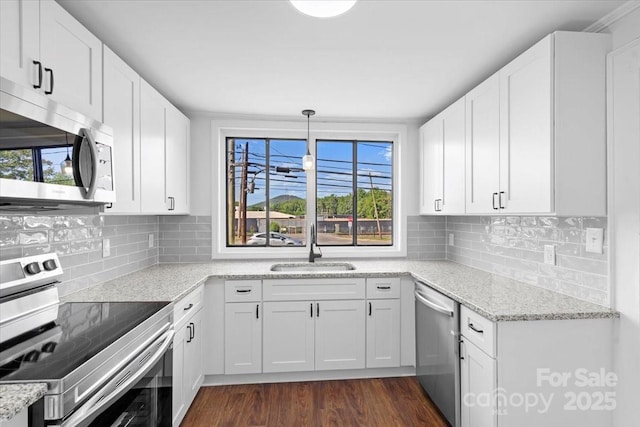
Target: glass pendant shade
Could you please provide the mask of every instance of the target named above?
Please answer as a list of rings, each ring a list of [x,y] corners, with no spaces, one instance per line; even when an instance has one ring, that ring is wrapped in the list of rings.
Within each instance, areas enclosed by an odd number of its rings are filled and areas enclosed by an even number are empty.
[[[69,154],[67,154],[66,159],[60,163],[60,166],[61,172],[64,176],[68,176],[69,177],[73,176],[73,166]]]
[[[290,2],[296,9],[305,14],[314,17],[323,18],[334,17],[343,14],[352,8],[356,2],[356,0],[290,0]]]
[[[315,161],[314,156],[310,154],[309,145],[310,147],[310,117],[315,114],[315,110],[306,109],[302,111],[303,115],[307,117],[307,150],[306,155],[303,156],[302,161],[302,166],[304,171],[309,171],[314,169]]]
[[[310,154],[306,154],[302,159],[302,164],[303,170],[307,171],[315,169],[314,168],[314,158],[315,157]]]

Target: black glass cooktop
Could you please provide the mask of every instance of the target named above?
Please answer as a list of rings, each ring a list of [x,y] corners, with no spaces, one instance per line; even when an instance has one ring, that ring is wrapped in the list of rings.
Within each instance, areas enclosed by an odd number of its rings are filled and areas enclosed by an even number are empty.
[[[108,303],[66,303],[59,306],[57,319],[12,339],[0,345],[0,382],[41,381],[60,379],[67,375],[150,317],[169,303],[163,302],[110,302]]]

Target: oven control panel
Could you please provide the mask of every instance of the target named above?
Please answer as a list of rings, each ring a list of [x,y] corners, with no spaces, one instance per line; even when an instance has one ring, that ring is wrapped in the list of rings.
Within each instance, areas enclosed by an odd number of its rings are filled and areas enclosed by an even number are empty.
[[[42,285],[56,282],[63,273],[59,260],[56,253],[50,253],[14,259],[0,261],[0,298],[37,287]]]

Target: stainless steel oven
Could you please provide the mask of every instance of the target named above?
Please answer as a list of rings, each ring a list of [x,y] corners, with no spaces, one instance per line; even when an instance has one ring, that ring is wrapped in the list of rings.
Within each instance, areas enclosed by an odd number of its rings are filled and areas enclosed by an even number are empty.
[[[29,426],[172,426],[173,309],[168,302],[59,302],[56,284],[63,271],[55,254],[47,254],[0,261],[0,384],[23,383],[47,383],[45,397],[30,409]]]
[[[95,206],[115,201],[112,130],[98,121],[88,118],[8,80],[0,77],[0,209],[8,209],[12,207],[50,207],[73,205],[84,205]]]

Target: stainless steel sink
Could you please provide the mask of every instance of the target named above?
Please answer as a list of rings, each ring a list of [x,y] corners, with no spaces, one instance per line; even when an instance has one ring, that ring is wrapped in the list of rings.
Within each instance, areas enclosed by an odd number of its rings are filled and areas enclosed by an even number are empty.
[[[271,266],[270,270],[276,272],[320,272],[343,271],[348,271],[355,270],[355,266],[349,263],[336,263],[324,262],[322,263],[291,263],[275,264]]]

